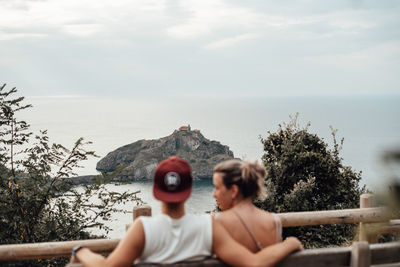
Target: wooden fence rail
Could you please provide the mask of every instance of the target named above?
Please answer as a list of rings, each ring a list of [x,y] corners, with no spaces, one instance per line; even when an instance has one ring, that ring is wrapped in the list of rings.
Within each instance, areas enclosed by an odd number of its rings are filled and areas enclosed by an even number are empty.
[[[371,266],[376,267],[400,267],[400,242],[380,244],[370,244],[366,241],[353,243],[351,247],[341,247],[314,249],[309,249],[301,251],[295,252],[287,257],[277,264],[277,267],[313,267],[317,266],[330,267],[347,267],[367,267]],[[218,259],[207,259],[202,261],[190,262],[183,262],[172,264],[166,264],[164,265],[148,263],[132,265],[136,267],[157,267],[161,266],[170,267],[227,267],[227,265]],[[67,267],[82,267],[82,264],[68,264]]]
[[[307,226],[327,224],[350,223],[359,223],[361,222],[366,223],[381,222],[388,221],[391,219],[390,215],[385,208],[379,207],[375,208],[352,209],[340,210],[316,211],[304,212],[300,212],[280,213],[276,214],[280,217],[283,227]]]
[[[111,240],[109,239],[97,239],[95,240],[80,240],[74,241],[52,242],[24,244],[4,245],[0,245],[0,261],[8,261],[28,259],[59,257],[69,256],[73,247],[78,244],[84,245],[96,252],[101,253],[109,253],[115,248],[119,241],[118,239]],[[278,214],[282,221],[283,227],[301,226],[325,224],[350,223],[368,223],[388,221],[390,218],[387,212],[384,208],[365,208],[363,209],[356,209],[338,210],[322,211],[300,212],[284,213]],[[151,214],[151,208],[148,206],[139,211],[141,209],[136,208],[136,214],[134,209],[134,214],[140,215]],[[150,212],[147,210],[150,208]]]
[[[73,248],[78,245],[83,245],[88,247],[92,250],[98,253],[102,253],[107,254],[111,252],[117,245],[120,239],[94,239],[90,240],[76,240],[72,241],[52,242],[29,243],[27,244],[0,245],[0,261],[9,261],[22,260],[44,258],[65,257],[69,257]]]

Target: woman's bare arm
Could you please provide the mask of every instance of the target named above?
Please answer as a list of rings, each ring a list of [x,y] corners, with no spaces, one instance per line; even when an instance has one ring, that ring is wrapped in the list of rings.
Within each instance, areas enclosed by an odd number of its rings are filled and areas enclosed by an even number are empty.
[[[229,234],[221,224],[213,219],[213,249],[216,255],[222,260],[227,263],[234,266],[273,266],[294,251],[303,249],[303,247],[298,239],[293,237],[289,238],[284,241],[267,247],[255,254],[251,253],[248,249],[235,241]]]

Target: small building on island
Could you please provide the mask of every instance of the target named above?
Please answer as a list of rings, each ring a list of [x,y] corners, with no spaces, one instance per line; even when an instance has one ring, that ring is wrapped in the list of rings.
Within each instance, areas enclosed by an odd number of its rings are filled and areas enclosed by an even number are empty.
[[[190,124],[186,125],[188,126],[184,125],[178,128],[179,131],[184,131],[188,132],[192,131],[193,132],[200,133],[200,130],[199,129],[195,129],[191,130],[191,128]]]
[[[179,127],[179,131],[191,131],[191,128],[189,123],[186,127],[186,125]]]

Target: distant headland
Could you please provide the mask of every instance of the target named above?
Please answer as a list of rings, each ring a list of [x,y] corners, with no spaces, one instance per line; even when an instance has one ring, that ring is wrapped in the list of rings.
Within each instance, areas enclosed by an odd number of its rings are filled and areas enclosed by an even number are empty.
[[[176,155],[188,161],[192,168],[193,177],[196,179],[212,178],[213,169],[215,165],[223,161],[234,157],[233,153],[228,146],[224,145],[217,141],[211,141],[203,136],[199,129],[191,129],[190,125],[180,127],[168,136],[153,140],[139,140],[135,142],[121,147],[109,153],[97,163],[96,170],[103,172],[112,172],[118,169],[118,175],[128,180],[145,179],[152,179],[157,165],[160,161],[171,156]]]

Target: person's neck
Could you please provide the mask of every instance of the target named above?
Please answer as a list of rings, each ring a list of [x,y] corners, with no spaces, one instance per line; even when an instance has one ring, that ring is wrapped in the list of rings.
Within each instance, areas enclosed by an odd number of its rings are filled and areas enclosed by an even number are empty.
[[[245,207],[252,206],[253,206],[252,201],[253,200],[249,197],[247,198],[239,197],[237,198],[233,201],[233,205],[231,206],[238,208],[242,207],[243,206],[247,206]]]
[[[168,203],[162,202],[162,206],[161,213],[169,216],[174,219],[178,219],[184,216],[185,215],[185,211],[184,202],[176,203]]]

